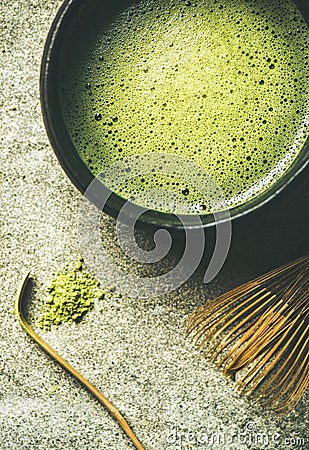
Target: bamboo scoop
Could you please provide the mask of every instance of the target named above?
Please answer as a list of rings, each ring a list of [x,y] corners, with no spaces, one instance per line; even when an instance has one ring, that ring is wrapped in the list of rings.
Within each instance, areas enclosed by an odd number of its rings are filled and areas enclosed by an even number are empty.
[[[137,450],[145,450],[118,409],[100,392],[53,349],[33,330],[27,322],[24,313],[23,306],[24,294],[29,281],[29,274],[27,274],[20,288],[20,290],[16,300],[16,312],[19,322],[22,327],[45,352],[54,359],[66,370],[74,377],[89,391],[94,395],[97,399],[110,413],[116,420],[133,443]]]

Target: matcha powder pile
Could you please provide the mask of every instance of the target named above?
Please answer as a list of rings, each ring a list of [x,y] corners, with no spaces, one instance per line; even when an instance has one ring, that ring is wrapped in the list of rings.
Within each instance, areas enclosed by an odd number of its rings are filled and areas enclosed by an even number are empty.
[[[39,319],[38,325],[42,329],[46,331],[50,330],[52,325],[57,326],[65,322],[71,323],[75,321],[79,321],[86,313],[94,308],[94,303],[95,299],[101,300],[104,296],[104,292],[100,288],[99,282],[89,273],[83,269],[83,259],[79,258],[75,267],[71,268],[67,267],[62,271],[58,272],[48,288],[48,294],[42,315]]]

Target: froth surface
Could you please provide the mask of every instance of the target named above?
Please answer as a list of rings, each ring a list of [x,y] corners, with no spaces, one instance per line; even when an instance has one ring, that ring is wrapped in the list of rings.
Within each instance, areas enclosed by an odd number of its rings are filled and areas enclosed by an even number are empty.
[[[128,161],[127,172],[131,171],[132,157],[136,159],[135,176],[114,187],[112,178],[104,181],[122,196],[156,209],[177,211],[176,202],[169,208],[162,199],[162,191],[171,191],[186,204],[196,205],[199,212],[204,213],[223,207],[211,205],[206,192],[200,192],[196,184],[184,176],[165,170],[163,157],[162,166],[136,172],[139,156],[154,152],[179,156],[179,165],[183,158],[192,161],[211,177],[226,200],[225,205],[231,208],[246,202],[272,186],[294,162],[308,136],[308,65],[309,29],[292,0],[198,0],[194,2],[159,0],[143,0],[128,7],[102,33],[84,61],[63,78],[61,92],[64,115],[71,137],[81,157],[96,176],[119,160]],[[148,204],[141,192],[157,190],[161,193]]]

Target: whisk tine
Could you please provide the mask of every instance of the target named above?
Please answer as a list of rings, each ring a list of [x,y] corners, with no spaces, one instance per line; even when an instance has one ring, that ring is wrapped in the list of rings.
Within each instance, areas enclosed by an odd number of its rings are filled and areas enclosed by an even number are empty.
[[[297,347],[293,349],[291,354],[287,356],[287,360],[292,359],[289,369],[287,370],[286,366],[281,366],[277,374],[274,374],[267,384],[263,386],[263,395],[272,395],[277,389],[277,391],[281,390],[281,394],[284,395],[292,386],[295,381],[296,377],[302,373],[298,372],[294,374],[294,378],[290,379],[290,383],[288,380],[298,364],[300,368],[303,367],[305,363],[305,359],[300,363],[304,354],[305,344],[302,345],[302,337],[299,344],[299,349],[297,345]],[[276,376],[276,383],[274,386],[273,381]],[[293,359],[293,352],[297,353]],[[273,365],[278,362],[278,358],[277,358]],[[294,337],[292,335],[291,339]]]
[[[199,308],[189,316],[186,322],[187,335],[192,337],[199,347],[204,350],[210,361],[223,369],[223,374],[234,379],[239,372],[244,372],[236,384],[238,389],[248,394],[254,401],[261,400],[270,405],[279,413],[288,412],[296,405],[309,383],[309,262],[309,254],[277,269],[273,270],[226,293]]]
[[[263,357],[261,357],[260,361],[249,371],[243,379],[238,382],[238,385],[246,388],[247,385],[252,381],[254,377],[258,377],[252,390],[252,392],[256,390],[264,379],[265,373],[260,373],[260,371],[269,361],[269,365],[266,369],[267,373],[270,374],[272,369],[280,360],[280,359],[286,350],[286,346],[291,343],[296,334],[298,330],[295,331],[293,335],[289,338],[287,344],[285,341],[289,334],[291,330],[289,328],[278,341],[274,336],[271,341],[277,340],[276,341],[273,346],[270,347],[270,351]],[[287,361],[286,359],[286,365],[281,367],[278,372],[274,374],[273,379],[271,385],[274,389],[278,390],[280,383],[279,381],[280,377],[280,372],[286,370]],[[280,351],[272,361],[271,359],[276,351],[283,343],[283,346]],[[263,385],[263,393],[267,392],[266,391],[266,387],[267,386]],[[272,383],[276,380],[275,384]]]

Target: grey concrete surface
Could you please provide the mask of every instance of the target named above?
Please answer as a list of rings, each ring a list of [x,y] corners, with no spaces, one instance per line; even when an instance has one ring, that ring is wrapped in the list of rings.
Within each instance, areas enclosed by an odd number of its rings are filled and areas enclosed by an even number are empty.
[[[222,272],[209,286],[200,282],[203,268],[177,291],[158,298],[112,298],[105,301],[103,314],[97,308],[76,326],[64,325],[46,334],[45,338],[64,357],[107,396],[123,413],[147,450],[180,449],[269,449],[308,448],[308,392],[291,413],[283,417],[276,416],[272,411],[255,406],[234,390],[233,384],[207,363],[185,337],[182,325],[187,314],[200,304],[245,280],[308,251],[308,171],[267,207],[238,222],[234,227],[232,250]],[[31,300],[33,316],[37,317],[52,273],[75,259],[79,253],[77,219],[82,197],[63,172],[48,141],[41,116],[39,100],[39,70],[44,41],[61,0],[42,1],[38,0],[0,0],[1,110],[0,172],[1,176],[0,215],[1,224],[0,271],[1,275],[0,332],[0,450],[70,450],[125,450],[133,447],[114,420],[89,394],[37,347],[20,327],[12,310],[18,287],[24,274],[30,270],[36,279],[36,292]],[[113,220],[104,215],[102,220],[107,247],[118,259]],[[264,433],[264,443],[255,442],[258,433]],[[112,269],[106,275],[106,282],[114,278]],[[60,386],[54,393],[49,394],[54,385]],[[146,232],[142,239],[149,239]]]

